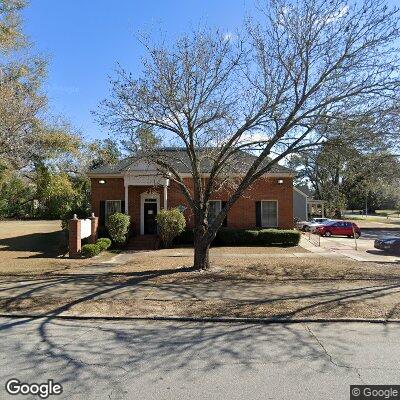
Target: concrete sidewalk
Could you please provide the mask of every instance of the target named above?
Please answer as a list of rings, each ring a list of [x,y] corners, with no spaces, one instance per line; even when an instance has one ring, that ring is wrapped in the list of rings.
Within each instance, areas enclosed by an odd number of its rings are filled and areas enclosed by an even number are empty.
[[[319,246],[309,241],[306,237],[306,235],[302,235],[300,242],[300,246],[312,253],[325,257],[346,257],[356,261],[365,262],[392,263],[400,263],[400,257],[392,255],[386,254],[380,251],[374,250],[370,243],[366,244],[360,239],[357,241],[358,249],[355,251],[355,246],[354,239],[342,238],[336,238],[328,237],[330,238],[321,237],[321,241]],[[348,243],[350,239],[352,242]]]

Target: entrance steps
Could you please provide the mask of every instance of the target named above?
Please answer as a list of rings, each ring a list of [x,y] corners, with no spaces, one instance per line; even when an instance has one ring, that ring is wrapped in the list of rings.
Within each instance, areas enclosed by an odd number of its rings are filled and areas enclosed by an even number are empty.
[[[158,235],[140,235],[134,237],[129,240],[127,247],[127,249],[132,250],[154,250],[159,248],[160,242]]]

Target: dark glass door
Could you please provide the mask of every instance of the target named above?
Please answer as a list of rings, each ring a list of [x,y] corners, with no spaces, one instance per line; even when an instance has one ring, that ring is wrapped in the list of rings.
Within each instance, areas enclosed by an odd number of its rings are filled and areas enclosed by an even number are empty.
[[[157,232],[157,224],[156,220],[157,210],[157,203],[146,203],[145,201],[144,206],[144,234],[156,234]]]

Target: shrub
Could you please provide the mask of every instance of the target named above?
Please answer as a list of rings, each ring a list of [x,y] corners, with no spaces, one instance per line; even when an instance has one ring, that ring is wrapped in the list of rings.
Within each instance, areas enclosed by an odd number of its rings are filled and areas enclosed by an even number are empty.
[[[177,208],[167,210],[162,210],[158,213],[157,217],[157,221],[159,228],[159,232],[161,240],[165,247],[169,247],[177,236],[183,232],[186,226],[186,221],[184,216],[182,212]]]
[[[228,229],[220,229],[217,234],[216,241],[217,244],[226,246],[245,245],[253,245],[257,244],[257,240],[258,232],[257,230],[250,230]]]
[[[82,255],[86,258],[90,258],[100,254],[101,250],[101,247],[97,244],[86,244],[82,246]]]
[[[293,230],[265,229],[252,229],[246,230],[223,228],[218,231],[218,232],[214,241],[213,240],[213,245],[226,246],[286,246],[295,246],[299,243],[301,234],[297,231]],[[173,242],[180,245],[187,244],[194,244],[193,230],[184,230]]]
[[[193,245],[194,241],[194,234],[193,230],[189,229],[184,229],[178,236],[177,235],[173,241],[174,244],[179,245]]]
[[[107,229],[112,240],[113,241],[119,244],[122,244],[126,242],[130,224],[130,218],[128,215],[121,213],[116,213],[110,216],[109,215],[106,225]]]
[[[106,250],[111,246],[112,242],[109,238],[99,238],[96,243],[99,247],[100,247],[101,251]]]
[[[269,245],[297,246],[299,242],[300,238],[300,232],[293,230],[286,230],[268,229],[264,229],[259,231],[258,236],[258,242],[262,245],[268,246]]]
[[[293,230],[264,229],[256,230],[246,230],[222,229],[217,234],[217,243],[221,245],[230,246],[258,245],[267,246],[277,245],[280,246],[293,246],[298,245],[300,238],[300,232]]]

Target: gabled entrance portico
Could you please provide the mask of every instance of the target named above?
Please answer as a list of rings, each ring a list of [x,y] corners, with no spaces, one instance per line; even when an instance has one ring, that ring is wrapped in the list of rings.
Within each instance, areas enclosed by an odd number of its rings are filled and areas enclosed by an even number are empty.
[[[133,172],[127,171],[124,175],[125,201],[125,213],[130,215],[136,227],[136,231],[141,235],[148,234],[157,234],[157,225],[155,217],[160,210],[162,205],[164,209],[167,209],[169,179],[165,178],[154,169],[150,169],[151,166],[146,165],[141,172],[136,170]],[[134,186],[134,191],[131,190]],[[139,192],[140,194],[138,199]],[[162,204],[161,202],[162,195]]]

